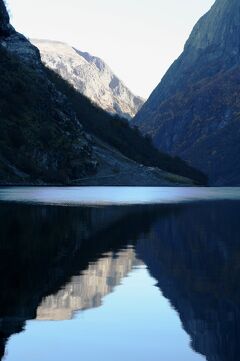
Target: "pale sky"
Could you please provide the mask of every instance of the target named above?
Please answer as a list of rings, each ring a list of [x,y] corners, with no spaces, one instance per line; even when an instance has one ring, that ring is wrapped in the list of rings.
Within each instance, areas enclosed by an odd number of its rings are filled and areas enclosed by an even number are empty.
[[[210,8],[215,0],[66,0],[7,0],[11,14],[12,22],[16,29],[30,38],[47,39],[64,41],[77,48],[102,58],[135,94],[147,98],[159,82],[167,69],[182,51],[185,42],[197,20]]]

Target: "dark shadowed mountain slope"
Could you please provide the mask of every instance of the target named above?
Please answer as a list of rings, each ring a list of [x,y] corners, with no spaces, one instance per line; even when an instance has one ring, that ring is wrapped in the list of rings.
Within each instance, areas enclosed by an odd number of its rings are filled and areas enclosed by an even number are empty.
[[[186,44],[182,55],[175,61],[134,120],[134,124],[139,126],[143,133],[151,135],[158,148],[183,158],[209,175],[211,183],[217,185],[240,185],[240,166],[236,161],[240,154],[240,103],[239,99],[240,87],[240,2],[236,0],[217,0],[209,12],[201,18],[194,28]]]
[[[85,176],[96,171],[96,161],[92,153],[92,147],[76,115],[70,108],[66,98],[61,94],[49,80],[40,59],[39,51],[23,36],[15,31],[9,23],[9,17],[3,1],[1,0],[0,5],[0,126],[0,183],[17,182],[28,182],[41,180],[48,183],[55,182],[65,182],[81,176]]]
[[[53,71],[48,70],[48,77],[56,86],[68,99],[72,108],[78,116],[85,130],[94,137],[96,146],[95,149],[97,154],[102,153],[98,163],[102,164],[103,159],[107,158],[115,172],[115,177],[121,179],[121,173],[126,173],[129,178],[128,183],[132,181],[131,185],[137,184],[137,179],[140,180],[143,175],[152,185],[156,185],[160,184],[165,185],[170,182],[170,184],[186,182],[186,180],[176,177],[175,182],[171,175],[164,175],[164,172],[174,173],[181,176],[193,179],[196,183],[207,184],[207,177],[203,173],[195,169],[177,157],[172,157],[165,153],[158,151],[152,143],[149,137],[143,137],[137,128],[131,128],[128,122],[117,116],[111,116],[101,109],[93,106],[88,99],[80,94],[76,90]],[[120,165],[118,154],[112,152],[114,149],[135,163],[127,161],[124,166]],[[106,147],[98,147],[99,140],[109,147],[115,161],[110,161],[110,153],[104,155]],[[109,183],[105,177],[105,185],[111,185],[113,179],[109,177]],[[137,165],[141,164],[139,171],[133,170]],[[146,181],[142,180],[141,185],[147,185]],[[104,175],[104,173],[100,170],[99,174]],[[109,174],[109,166],[106,172]],[[159,169],[165,171],[159,173]],[[105,163],[103,167],[105,170]]]
[[[0,88],[0,184],[64,184],[105,185],[160,185],[193,184],[187,179],[170,175],[165,171],[189,178],[200,184],[207,182],[205,176],[182,161],[160,153],[154,148],[149,140],[145,138],[138,132],[130,128],[126,121],[114,117],[95,106],[86,98],[75,90],[65,81],[43,66],[38,49],[31,44],[24,36],[16,32],[9,23],[9,18],[3,1],[0,0],[1,7],[0,46],[0,84],[4,84]],[[86,131],[93,136],[86,135]]]

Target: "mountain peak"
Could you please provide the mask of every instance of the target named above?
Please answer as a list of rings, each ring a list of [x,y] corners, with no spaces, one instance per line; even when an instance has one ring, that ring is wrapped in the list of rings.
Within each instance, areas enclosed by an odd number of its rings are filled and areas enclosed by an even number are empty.
[[[143,99],[134,95],[114,73],[106,63],[101,59],[86,52],[83,52],[65,43],[45,40],[32,40],[32,43],[39,48],[42,60],[45,65],[53,70],[72,85],[78,91],[90,99],[101,108],[112,114],[117,114],[130,120],[139,110],[143,104]]]
[[[87,52],[83,52],[79,50],[75,49],[77,53],[81,56],[89,63],[94,63],[100,71],[104,71],[108,66],[107,65],[101,58],[94,56]]]
[[[193,51],[193,49],[200,50],[218,46],[221,51],[230,55],[239,55],[240,51],[240,0],[217,0],[216,1],[211,8],[198,22],[195,26],[185,46],[185,50]]]

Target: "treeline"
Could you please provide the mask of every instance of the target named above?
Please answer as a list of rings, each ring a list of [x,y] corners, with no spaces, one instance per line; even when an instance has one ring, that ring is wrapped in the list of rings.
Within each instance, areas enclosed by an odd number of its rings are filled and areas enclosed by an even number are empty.
[[[143,136],[136,127],[131,127],[127,121],[117,116],[112,116],[92,103],[89,99],[78,92],[67,82],[50,69],[46,68],[49,79],[55,84],[59,91],[66,95],[73,108],[77,114],[82,124],[87,132],[97,137],[108,144],[114,147],[126,156],[144,165],[158,167],[163,170],[193,179],[196,184],[206,185],[208,181],[207,176],[200,171],[192,167],[178,157],[172,157],[165,153],[158,151],[152,143],[151,138],[147,136]]]

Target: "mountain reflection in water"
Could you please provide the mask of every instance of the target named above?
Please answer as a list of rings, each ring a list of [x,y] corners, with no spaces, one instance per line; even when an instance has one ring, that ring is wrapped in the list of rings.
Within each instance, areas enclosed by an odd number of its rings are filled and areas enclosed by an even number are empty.
[[[112,292],[115,286],[119,285],[121,280],[137,265],[141,262],[136,260],[134,249],[130,248],[121,251],[115,255],[111,252],[108,253],[95,262],[90,264],[87,270],[82,273],[81,275],[72,277],[71,281],[58,292],[45,298],[37,310],[37,320],[65,320],[73,318],[75,311],[84,310],[101,306],[103,297]]]
[[[0,263],[2,291],[0,298],[0,321],[1,355],[4,356],[6,343],[13,334],[23,331],[25,322],[32,319],[45,320],[56,320],[71,319],[77,311],[101,306],[104,297],[113,291],[135,266],[145,264],[149,272],[157,281],[157,286],[173,307],[177,311],[183,327],[190,337],[192,349],[203,355],[210,361],[237,361],[239,352],[240,328],[240,224],[239,220],[240,203],[229,201],[214,202],[179,205],[93,208],[79,208],[2,204],[0,208]]]

